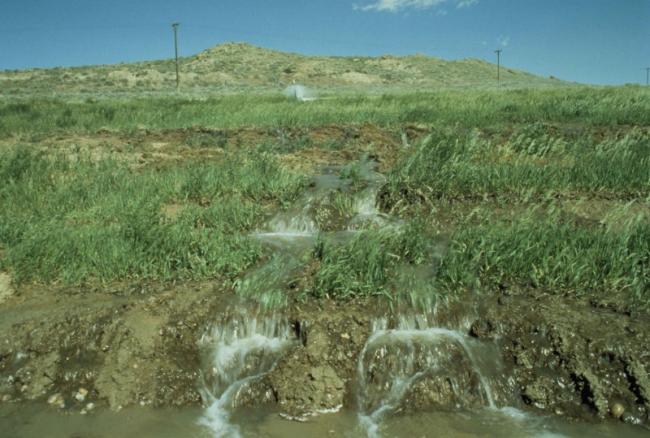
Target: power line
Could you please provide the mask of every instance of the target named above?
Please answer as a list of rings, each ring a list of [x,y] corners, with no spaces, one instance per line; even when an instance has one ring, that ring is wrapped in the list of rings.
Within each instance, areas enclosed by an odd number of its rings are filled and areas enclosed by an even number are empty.
[[[177,32],[179,24],[180,23],[173,23],[172,26],[174,34],[174,40],[175,56],[176,78],[176,87],[178,90],[180,83],[179,71],[178,52],[178,47]]]
[[[499,85],[500,81],[500,56],[502,52],[502,49],[498,49],[494,51],[497,55],[497,82]]]

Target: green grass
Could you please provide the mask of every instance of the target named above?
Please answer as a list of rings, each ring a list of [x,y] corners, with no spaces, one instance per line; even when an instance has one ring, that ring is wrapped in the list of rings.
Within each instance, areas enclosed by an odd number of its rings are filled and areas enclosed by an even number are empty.
[[[358,233],[348,242],[342,245],[321,240],[316,243],[314,257],[319,263],[319,268],[313,280],[313,284],[308,293],[315,297],[350,298],[365,296],[378,296],[393,297],[401,285],[394,282],[403,266],[422,265],[433,260],[433,245],[427,238],[427,231],[417,222],[412,222],[402,229],[390,228],[375,230],[365,230]]]
[[[646,126],[650,124],[650,91],[640,87],[618,88],[598,88],[574,87],[555,90],[533,90],[451,91],[374,95],[340,96],[314,102],[302,103],[271,95],[234,95],[197,100],[169,97],[89,100],[78,102],[50,99],[6,100],[0,103],[0,137],[22,134],[74,132],[88,133],[104,128],[127,132],[138,128],[159,129],[175,129],[196,126],[216,128],[299,126],[304,127],[332,124],[353,124],[372,123],[388,126],[398,126],[412,123],[443,127],[493,127],[542,122],[610,126],[635,124]]]
[[[624,297],[647,305],[650,301],[650,219],[646,214],[633,217],[617,228],[585,227],[563,220],[558,210],[541,217],[535,207],[513,221],[495,220],[489,213],[483,215],[482,223],[460,227],[450,238],[451,245],[440,266],[436,280],[437,290],[457,293],[462,290],[492,290],[505,285],[540,289],[553,293],[581,296],[596,294]]]
[[[650,301],[650,216],[645,206],[650,198],[650,132],[641,128],[628,129],[626,134],[594,138],[587,135],[574,140],[548,132],[542,124],[531,125],[493,134],[463,128],[437,129],[415,146],[404,150],[402,158],[390,172],[382,195],[384,207],[400,206],[410,220],[403,229],[365,230],[343,246],[321,243],[315,253],[319,264],[311,291],[312,295],[345,298],[379,295],[394,299],[421,287],[433,297],[454,295],[466,290],[489,292],[507,284],[515,288],[535,288],[558,294],[577,296],[611,294],[616,297],[645,305]],[[607,213],[607,222],[573,217],[565,204],[578,199],[617,200],[622,207]],[[450,228],[443,229],[438,222],[438,211],[459,207],[461,211]],[[429,267],[429,279],[411,284],[407,281],[416,266]],[[442,252],[433,250],[443,240],[448,240],[448,249]],[[462,206],[479,206],[463,213]]]
[[[401,229],[364,230],[343,246],[321,240],[316,245],[313,256],[319,265],[309,292],[310,296],[343,299],[383,295],[393,301],[406,299],[410,302],[434,301],[439,297],[457,296],[465,292],[489,293],[505,287],[515,290],[532,288],[554,294],[575,296],[612,296],[619,300],[647,306],[650,301],[650,217],[647,213],[628,217],[624,222],[611,227],[594,226],[588,227],[567,219],[562,210],[552,205],[544,207],[532,207],[512,218],[500,217],[490,210],[476,210],[448,236],[435,222],[435,216],[424,213]]]
[[[477,132],[436,132],[426,138],[404,157],[389,175],[389,182],[385,190],[392,204],[404,199],[414,202],[433,202],[438,199],[473,199],[502,198],[521,201],[528,201],[550,196],[574,196],[581,195],[618,199],[646,198],[650,195],[650,133],[646,130],[632,129],[624,138],[607,138],[599,142],[585,138],[572,142],[546,135],[534,136],[516,133],[501,143],[482,136]]]
[[[115,161],[92,162],[88,157],[72,162],[62,157],[46,157],[18,147],[0,156],[0,205],[0,245],[5,249],[0,268],[9,269],[17,282],[31,281],[72,283],[132,279],[192,279],[222,276],[235,277],[255,263],[263,253],[260,244],[246,236],[267,214],[264,207],[289,203],[300,193],[305,180],[301,177],[286,170],[270,155],[232,155],[215,164],[188,163],[177,168],[162,170],[133,170]],[[178,213],[172,216],[165,214],[165,205],[178,205]]]
[[[259,242],[247,236],[274,212],[291,204],[306,188],[305,178],[282,167],[280,157],[314,145],[308,136],[255,145],[230,145],[216,163],[186,162],[176,166],[133,168],[122,162],[39,154],[26,146],[0,151],[0,269],[9,271],[15,281],[75,284],[88,281],[200,279],[222,277],[234,282],[237,294],[269,306],[285,305],[293,284],[303,298],[351,299],[370,296],[417,300],[458,294],[468,290],[487,293],[503,287],[536,289],[574,296],[607,295],[646,306],[650,301],[650,220],[647,212],[650,199],[650,91],[637,87],[612,88],[572,88],[557,90],[448,91],[377,96],[342,96],[306,104],[271,96],[227,96],[200,101],[169,98],[67,102],[56,100],[25,100],[0,103],[0,136],[29,135],[40,138],[58,133],[92,133],[103,127],[126,133],[141,127],[160,130],[198,126],[210,128],[260,127],[275,128],[374,123],[404,132],[415,129],[426,138],[393,152],[399,157],[379,195],[384,210],[403,214],[404,223],[398,227],[364,229],[346,243],[320,238],[310,257],[289,263],[279,255],[271,258]],[[314,219],[324,231],[339,231],[354,213],[354,194],[364,187],[364,167],[356,161],[341,169],[353,192],[335,191],[313,206]],[[576,220],[566,205],[578,201],[608,209],[628,202],[633,207],[606,212],[607,222],[589,217]],[[188,140],[189,147],[226,146],[224,132],[200,131]]]
[[[259,266],[234,282],[235,290],[238,296],[257,303],[266,309],[271,309],[281,307],[286,305],[288,301],[288,295],[287,291],[298,276],[302,268],[304,261],[285,254],[275,254],[267,260],[264,260]]]

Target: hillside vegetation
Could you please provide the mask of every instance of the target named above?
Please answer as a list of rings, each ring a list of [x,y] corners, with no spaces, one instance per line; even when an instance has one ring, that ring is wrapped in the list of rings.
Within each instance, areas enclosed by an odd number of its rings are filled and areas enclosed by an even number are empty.
[[[204,51],[194,56],[182,58],[180,64],[182,91],[235,91],[239,89],[275,89],[283,87],[295,81],[321,90],[363,89],[384,91],[388,88],[415,88],[423,90],[445,87],[490,87],[496,85],[496,65],[477,59],[449,61],[422,55],[399,57],[389,55],[378,57],[340,57],[308,56],[271,50],[240,43],[227,43]],[[66,68],[38,69],[0,72],[0,95],[75,93],[93,93],[166,92],[175,90],[175,69],[173,59],[137,63]],[[503,66],[501,70],[502,84],[511,87],[560,85],[564,82],[551,78],[544,78]]]

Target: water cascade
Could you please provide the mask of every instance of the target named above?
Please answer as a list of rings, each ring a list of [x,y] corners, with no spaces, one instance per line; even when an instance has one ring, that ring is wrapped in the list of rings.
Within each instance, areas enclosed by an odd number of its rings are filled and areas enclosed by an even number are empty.
[[[466,336],[462,332],[445,328],[428,326],[426,318],[399,318],[395,328],[389,328],[385,319],[375,321],[372,332],[358,358],[358,392],[357,397],[359,422],[369,437],[379,436],[380,423],[388,414],[402,409],[405,404],[415,407],[420,403],[445,409],[451,409],[483,407],[496,408],[495,396],[489,376],[498,374],[498,360],[495,350],[493,355],[489,348]],[[489,364],[492,359],[497,363]]]
[[[209,404],[199,423],[208,427],[216,437],[239,437],[239,427],[230,423],[231,412],[240,404],[239,399],[245,396],[250,385],[262,377],[272,369],[278,360],[296,341],[288,323],[275,318],[258,319],[253,317],[240,316],[214,328],[199,341],[208,353],[202,396]]]
[[[302,206],[297,210],[292,210],[288,212],[279,214],[270,220],[268,225],[269,231],[257,233],[261,237],[276,237],[281,238],[310,237],[317,233],[317,226],[310,213],[314,199],[311,195],[301,201]]]
[[[354,216],[350,221],[348,225],[348,231],[355,231],[365,226],[372,225],[381,227],[389,225],[389,223],[386,216],[379,211],[376,200],[379,190],[379,186],[369,186],[360,192],[355,198],[354,207]]]
[[[287,211],[280,212],[269,221],[264,230],[256,231],[255,236],[266,241],[276,242],[280,241],[293,243],[297,240],[309,240],[315,237],[320,231],[314,217],[314,209],[335,190],[350,190],[349,181],[339,176],[340,168],[333,167],[324,169],[324,173],[314,177],[310,189]],[[385,226],[389,224],[387,219],[377,208],[376,201],[379,190],[385,181],[384,176],[374,171],[376,163],[364,159],[359,166],[359,178],[366,186],[354,194],[354,200],[352,208],[352,217],[340,232],[357,231],[365,225]]]

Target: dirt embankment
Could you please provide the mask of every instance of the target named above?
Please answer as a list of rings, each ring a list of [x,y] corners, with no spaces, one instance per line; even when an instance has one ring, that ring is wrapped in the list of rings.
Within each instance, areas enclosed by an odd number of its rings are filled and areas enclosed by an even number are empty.
[[[67,409],[80,410],[92,406],[118,408],[133,405],[176,406],[201,403],[200,393],[201,355],[197,340],[232,303],[232,295],[206,283],[162,288],[145,286],[112,293],[30,289],[21,290],[0,305],[0,398],[5,404],[38,399]],[[470,336],[496,344],[512,377],[500,391],[512,393],[524,408],[579,419],[609,418],[647,425],[650,408],[650,356],[645,345],[650,336],[650,319],[646,313],[632,314],[580,300],[535,293],[512,293],[505,289],[499,296],[484,300],[476,307],[458,303],[439,309],[441,325],[470,317]],[[271,402],[291,418],[344,405],[354,408],[358,357],[370,333],[373,316],[378,314],[377,302],[336,303],[326,301],[295,305],[286,312],[301,343],[279,361],[275,369],[237,398],[236,404]],[[453,392],[440,392],[433,380],[431,389],[424,384],[415,387],[406,398],[407,409],[454,409]]]
[[[201,402],[195,383],[200,369],[196,335],[210,317],[217,302],[210,284],[168,289],[138,288],[113,293],[85,291],[60,291],[35,288],[24,290],[0,307],[0,329],[2,336],[0,347],[0,396],[6,402],[11,401],[48,399],[71,409],[82,409],[88,401],[115,409],[132,404],[177,405]],[[77,397],[78,392],[84,393],[84,397]]]
[[[472,325],[471,334],[481,339],[494,339],[500,346],[504,360],[511,366],[521,400],[531,409],[576,418],[617,418],[635,424],[648,423],[650,411],[650,354],[645,346],[650,332],[650,319],[647,314],[611,307],[605,303],[554,296],[535,292],[516,294],[504,289],[501,295],[481,306],[480,315]]]

